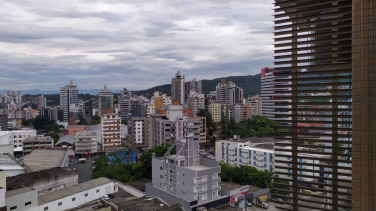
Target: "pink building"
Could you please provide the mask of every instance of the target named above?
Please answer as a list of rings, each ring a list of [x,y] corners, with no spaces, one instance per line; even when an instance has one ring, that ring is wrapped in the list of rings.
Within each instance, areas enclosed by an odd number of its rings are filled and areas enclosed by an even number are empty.
[[[63,135],[72,135],[76,136],[76,132],[82,132],[80,131],[84,130],[88,128],[88,126],[82,125],[69,125],[69,126],[65,128],[65,134]]]

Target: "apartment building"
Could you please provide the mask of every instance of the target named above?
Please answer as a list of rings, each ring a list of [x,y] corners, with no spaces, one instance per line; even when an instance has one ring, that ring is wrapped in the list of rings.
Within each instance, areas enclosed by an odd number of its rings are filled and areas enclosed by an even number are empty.
[[[46,149],[53,148],[54,146],[54,141],[51,137],[45,136],[35,136],[37,137],[33,137],[27,138],[22,141],[22,145],[23,157],[24,157],[32,152],[33,150],[38,149]]]
[[[216,102],[222,104],[232,104],[241,103],[243,100],[243,89],[235,85],[236,84],[230,81],[226,84],[225,80],[223,78],[220,84],[219,82],[218,85],[216,87]]]
[[[130,99],[131,101],[131,91],[130,91],[125,88],[123,88],[123,89],[120,93],[119,100],[120,104],[120,108],[121,120],[128,119],[128,115],[130,114],[131,106]]]
[[[275,120],[280,119],[278,120],[289,119],[287,118],[276,117],[276,114],[291,114],[291,112],[284,112],[278,111],[275,109],[285,108],[287,109],[292,107],[289,105],[284,106],[282,105],[276,105],[276,103],[288,103],[292,101],[287,100],[278,99],[275,97],[279,96],[281,97],[289,95],[282,92],[288,92],[292,88],[284,88],[292,82],[283,82],[283,80],[287,80],[291,76],[283,76],[278,73],[274,73],[274,68],[270,68],[266,67],[261,70],[261,95],[262,111],[262,115],[274,121]]]
[[[89,155],[96,154],[97,152],[97,136],[96,132],[89,130],[83,130],[81,131],[76,133],[76,137],[74,138],[75,148],[75,153],[79,155]]]
[[[239,166],[244,165],[256,167],[260,171],[267,170],[274,171],[274,142],[269,140],[265,139],[265,143],[254,143],[254,140],[259,138],[253,138],[253,137],[242,139],[236,137],[225,140],[221,140],[216,142],[216,160],[219,162],[227,163],[234,166]]]
[[[204,109],[205,107],[205,98],[203,94],[196,93],[195,91],[191,90],[191,91],[187,100],[188,104],[188,109],[191,109],[195,117],[199,111],[199,109]]]
[[[113,95],[112,91],[107,90],[107,86],[104,86],[104,90],[99,92],[98,97],[98,108],[100,117],[103,114],[109,113],[113,113],[114,111],[113,99]]]
[[[103,139],[102,145],[103,145],[102,149],[105,150],[109,148],[112,148],[121,147],[121,128],[120,123],[121,125],[121,119],[119,115],[114,113],[107,113],[102,115],[101,119],[102,135],[102,141]]]
[[[75,85],[74,86],[73,81],[71,81],[70,84],[60,88],[60,109],[62,110],[62,114],[60,119],[59,120],[59,121],[68,122],[69,120],[70,105],[73,104],[77,104],[78,102],[78,89],[77,85]]]
[[[40,95],[42,96],[38,96],[37,99],[37,109],[40,110],[43,108],[45,108],[47,106],[46,101],[47,103],[46,99],[47,98],[43,96],[45,95]]]
[[[3,113],[5,114],[0,114],[0,131],[7,131],[8,129],[8,114]]]
[[[206,141],[206,131],[207,133],[206,126],[206,117],[192,117],[188,118],[191,120],[195,120],[199,121],[200,125],[199,130],[200,134],[199,143],[205,143]]]
[[[28,138],[36,137],[36,130],[14,130],[12,131],[0,131],[0,152],[3,153],[9,153],[9,151],[8,147],[10,147],[10,152],[13,156],[14,153],[16,157],[21,156],[22,156],[23,146],[23,141]],[[18,155],[15,154],[19,153]]]
[[[137,112],[129,116],[128,123],[127,128],[128,126],[128,136],[132,145],[137,146],[145,146],[145,147],[149,146],[149,118],[145,112],[139,112],[142,110],[138,108]]]
[[[261,100],[259,95],[255,95],[250,98],[249,97],[247,101],[250,105],[250,116],[252,117],[258,115],[262,115],[262,100]]]
[[[234,110],[235,114],[234,113],[234,118],[237,123],[241,122],[243,120],[250,119],[251,116],[249,110],[249,104],[247,103],[240,103],[242,104],[237,104],[234,106]]]
[[[220,188],[219,184],[220,180],[219,173],[221,171],[217,161],[212,160],[199,156],[199,144],[192,136],[188,136],[183,139],[177,140],[175,144],[177,154],[170,154],[171,150],[174,146],[170,147],[165,156],[157,158],[155,153],[152,154],[152,183],[146,184],[146,196],[158,197],[170,205],[176,203],[180,203],[188,210],[192,210],[191,206],[202,204],[209,203],[220,198],[219,194]]]
[[[291,100],[292,108],[276,109],[282,112],[291,112],[289,124],[279,126],[290,132],[278,132],[276,135],[284,135],[288,133],[290,137],[284,139],[290,141],[289,150],[278,150],[282,146],[276,145],[276,162],[287,155],[281,154],[288,152],[291,158],[289,170],[289,174],[282,172],[283,168],[276,168],[276,174],[290,183],[291,191],[282,191],[293,199],[283,207],[292,210],[308,209],[329,210],[376,210],[375,162],[375,131],[369,128],[375,128],[375,100],[376,95],[375,80],[375,19],[376,3],[372,1],[345,0],[323,1],[310,0],[302,2],[295,0],[286,1],[276,0],[275,29],[275,54],[276,61],[275,73],[282,72],[282,76],[292,76],[289,80],[291,92],[286,92],[284,99]],[[314,150],[320,162],[327,164],[318,171],[313,171],[317,165],[306,163],[310,167],[302,171],[320,173],[320,177],[311,176],[314,182],[307,182],[298,180],[298,171],[297,166],[307,158],[301,154]],[[322,195],[308,198],[295,187],[304,186],[305,190],[322,192]],[[301,129],[314,128],[319,127],[324,133],[313,131],[301,134]],[[299,149],[298,145],[304,146],[307,150]],[[320,189],[311,188],[316,183]],[[322,124],[315,127],[311,124]],[[310,203],[313,199],[317,203]]]
[[[188,135],[192,135],[195,140],[199,141],[200,136],[200,132],[199,130],[200,126],[200,122],[196,120],[189,120],[187,115],[183,113],[183,106],[179,105],[167,105],[166,107],[165,114],[150,114],[149,125],[149,147],[151,148],[162,144],[163,143],[174,143],[178,139],[184,138]]]
[[[208,109],[212,116],[213,122],[220,122],[222,117],[221,106],[221,104],[219,103],[211,103],[208,107]]]
[[[163,106],[170,105],[172,104],[172,100],[171,96],[168,96],[165,94],[160,95],[159,91],[155,91],[153,96],[147,106],[147,115],[158,113],[158,109],[162,108]]]
[[[23,95],[21,91],[16,91],[12,90],[14,91],[8,91],[2,95],[0,97],[0,103],[3,103],[8,104],[12,102],[16,103],[14,104],[19,104],[23,102]]]
[[[202,81],[196,81],[196,78],[192,78],[194,79],[188,84],[190,85],[189,88],[189,92],[194,91],[195,93],[202,94]]]
[[[171,93],[172,101],[178,101],[178,104],[181,105],[185,103],[185,79],[184,75],[181,75],[180,71],[178,71],[175,76],[175,78],[172,78],[171,83]]]

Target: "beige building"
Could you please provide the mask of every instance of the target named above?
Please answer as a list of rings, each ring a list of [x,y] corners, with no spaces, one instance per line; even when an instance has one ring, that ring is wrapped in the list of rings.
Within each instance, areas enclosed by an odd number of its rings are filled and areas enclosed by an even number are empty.
[[[103,146],[103,150],[105,150],[109,148],[113,148],[120,147],[121,145],[121,136],[120,138],[121,133],[120,128],[121,120],[119,115],[114,113],[108,113],[102,115],[101,121]]]
[[[37,136],[36,137],[32,137],[24,139],[22,145],[23,143],[23,154],[24,156],[29,154],[35,149],[46,149],[54,147],[54,141],[51,137]]]
[[[159,91],[155,91],[153,96],[147,106],[147,115],[149,116],[150,114],[157,113],[158,109],[162,108],[163,106],[172,104],[172,100],[171,96],[168,96],[165,94],[160,95]]]
[[[179,103],[181,105],[185,103],[185,79],[184,75],[182,75],[181,76],[180,71],[178,71],[175,76],[175,78],[172,78],[171,83],[171,91],[172,101],[178,101],[178,105]]]
[[[221,104],[219,103],[213,103],[208,106],[209,110],[210,114],[211,113],[213,121],[216,122],[222,121],[221,120],[222,116],[221,115]]]
[[[187,102],[188,100],[188,109],[192,109],[192,112],[194,116],[197,116],[197,114],[199,111],[199,109],[204,109],[205,107],[205,98],[203,94],[196,93],[196,92],[192,90],[190,93]]]
[[[77,132],[74,140],[75,144],[76,154],[81,154],[79,155],[86,154],[92,154],[97,153],[97,133],[93,131],[89,130],[82,130],[81,132]]]
[[[250,116],[252,117],[257,115],[261,115],[262,113],[262,101],[259,96],[260,95],[255,95],[251,97],[248,102],[249,102],[250,106]]]
[[[129,136],[133,145],[142,146],[149,146],[149,118],[147,117],[132,117],[128,119],[128,126]]]
[[[199,130],[200,134],[199,143],[205,143],[206,141],[206,130],[207,132],[206,123],[206,117],[192,117],[188,119],[194,120],[198,120],[200,122],[200,126]]]
[[[249,105],[248,103],[241,103],[237,104],[236,104],[234,108],[235,108],[235,121],[238,123],[242,121],[243,120],[248,119],[250,118]]]

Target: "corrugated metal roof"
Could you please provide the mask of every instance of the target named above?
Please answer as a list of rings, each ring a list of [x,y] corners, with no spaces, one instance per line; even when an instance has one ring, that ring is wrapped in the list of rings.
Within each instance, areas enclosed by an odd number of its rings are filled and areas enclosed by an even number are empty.
[[[65,136],[64,136],[58,140],[58,142],[54,145],[58,145],[64,142],[68,143],[73,145],[75,137],[74,135],[67,135]]]
[[[40,195],[38,197],[38,205],[46,204],[47,203],[76,194],[90,189],[95,188],[102,185],[107,184],[113,182],[109,179],[104,177],[100,177],[102,178],[99,178],[82,183],[68,187],[58,190],[46,194]]]
[[[36,171],[61,166],[61,164],[66,154],[66,150],[53,150],[39,149],[35,149],[37,150],[33,150],[30,154],[26,156],[23,162],[33,171]]]

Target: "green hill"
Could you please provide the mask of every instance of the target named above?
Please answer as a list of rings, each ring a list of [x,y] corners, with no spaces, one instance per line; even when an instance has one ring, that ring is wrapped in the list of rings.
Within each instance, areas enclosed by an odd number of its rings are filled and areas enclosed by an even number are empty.
[[[202,80],[203,91],[204,93],[208,93],[210,91],[215,91],[215,88],[217,84],[221,82],[222,79],[226,79],[226,82],[230,81],[234,82],[237,86],[241,87],[244,91],[244,97],[246,97],[250,95],[260,94],[261,84],[261,74],[257,74],[253,76],[249,75],[245,76],[232,76],[221,78],[218,78],[210,80]],[[163,84],[165,85],[161,85],[150,88],[145,90],[135,91],[132,93],[139,94],[148,94],[153,95],[154,91],[158,91],[164,93],[170,94],[171,90],[171,84]]]

